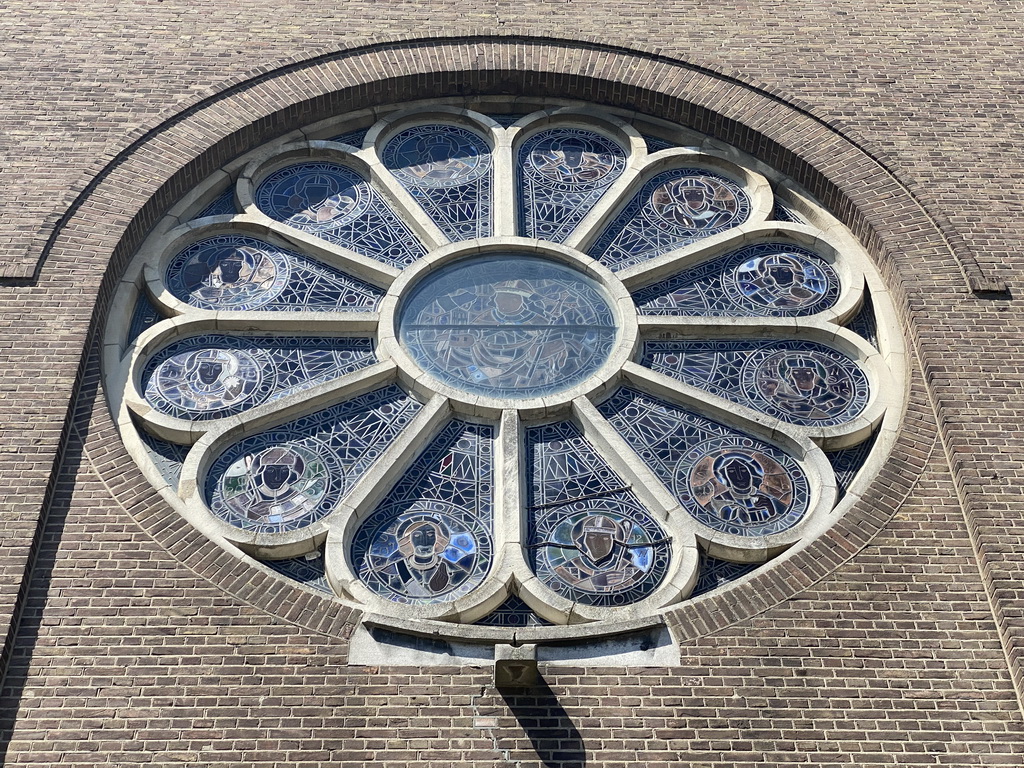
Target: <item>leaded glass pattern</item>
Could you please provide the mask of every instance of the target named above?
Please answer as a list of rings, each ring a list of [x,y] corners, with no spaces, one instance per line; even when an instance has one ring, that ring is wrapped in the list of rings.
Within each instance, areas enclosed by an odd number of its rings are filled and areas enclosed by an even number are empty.
[[[549,261],[521,256],[512,256],[462,261],[427,278],[410,296],[403,309],[400,322],[401,342],[421,367],[449,385],[494,397],[533,397],[569,388],[597,370],[609,356],[617,334],[615,318],[607,296],[596,282],[576,270]]]
[[[523,114],[517,113],[515,114],[493,114],[487,115],[493,120],[501,126],[506,128],[511,126],[527,115]]]
[[[431,124],[413,127],[399,133],[388,141],[382,153],[382,162],[451,241],[485,237],[492,234],[493,183],[491,151],[486,141],[477,134],[459,126]]]
[[[763,243],[742,248],[637,291],[633,294],[638,311],[645,315],[700,316],[712,317],[729,316],[799,317],[826,311],[838,301],[842,286],[833,267],[819,255],[808,249],[785,243]]]
[[[230,185],[228,188],[193,217],[193,220],[212,216],[231,215],[238,213],[237,207],[235,203],[234,190]]]
[[[366,586],[379,595],[396,603],[447,603],[471,592],[485,577],[493,562],[493,427],[452,421],[434,438],[375,511],[359,527],[352,541],[351,556],[355,571]]]
[[[143,390],[146,401],[159,412],[178,418],[198,420],[212,419],[242,412],[257,405],[305,390],[371,364],[374,360],[372,340],[364,338],[241,337],[219,334],[203,334],[172,343],[150,359],[142,375]]]
[[[205,238],[185,248],[172,259],[166,270],[166,282],[169,289],[179,300],[201,309],[240,311],[253,310],[359,311],[375,309],[382,296],[381,290],[312,259],[249,236],[230,234]]]
[[[800,522],[810,503],[809,483],[804,472],[792,457],[771,445],[690,411],[638,391],[623,387],[599,406],[599,410],[695,519],[711,529],[735,535],[757,537],[783,532]]]
[[[129,345],[147,329],[161,320],[163,316],[144,291],[139,296],[135,305],[125,342],[125,346]]]
[[[492,122],[469,112],[381,110],[379,122],[332,137],[353,155],[317,142],[276,155],[264,148],[225,170],[238,178],[202,210],[187,234],[177,213],[156,226],[120,291],[117,324],[104,345],[108,376],[121,430],[154,485],[186,518],[292,580],[384,616],[430,618],[446,634],[457,621],[478,623],[477,636],[562,623],[614,621],[664,609],[683,598],[719,588],[756,567],[718,559],[754,560],[779,551],[829,524],[834,484],[842,498],[858,474],[878,464],[876,438],[899,391],[887,361],[903,354],[896,334],[877,332],[892,310],[866,255],[828,214],[799,193],[774,196],[790,182],[737,153],[718,153],[696,135],[683,156],[671,141],[644,134],[648,151],[635,154],[607,126],[632,116],[553,107],[524,129],[506,130],[525,115],[501,114]],[[259,234],[252,214],[235,210],[236,194],[271,217]],[[746,236],[733,247],[703,240],[741,225]],[[332,118],[348,129],[372,119],[360,113]],[[801,223],[800,247],[777,221]],[[496,460],[511,473],[495,489]],[[491,151],[511,145],[510,164]],[[830,222],[813,241],[814,222]]]
[[[186,447],[162,440],[140,429],[138,433],[150,459],[161,475],[171,487],[177,487],[180,480],[181,470],[188,451]]]
[[[406,266],[425,254],[425,249],[408,225],[400,219],[368,182],[354,171],[340,164],[323,162],[308,162],[288,166],[269,175],[256,189],[255,200],[257,207],[270,217],[327,241],[396,267]]]
[[[837,483],[838,495],[840,499],[847,494],[850,485],[866,461],[874,446],[878,433],[874,432],[868,439],[853,447],[837,451],[825,453],[834,471]]]
[[[861,413],[868,403],[870,392],[867,376],[858,364],[837,350],[820,343],[798,340],[746,340],[709,341],[697,340],[647,341],[644,345],[641,363],[654,370],[784,421],[805,426],[827,427],[848,423]]]
[[[776,199],[772,211],[771,218],[777,221],[801,224],[805,223],[801,217],[777,198]]]
[[[422,407],[396,386],[392,385],[297,420],[285,426],[245,438],[224,452],[208,471],[205,493],[208,506],[216,516],[241,529],[262,532],[280,532],[302,528],[328,515]]]
[[[702,551],[700,555],[698,578],[690,597],[695,597],[711,591],[740,578],[756,569],[757,565],[748,563],[735,563],[719,559],[706,554]]]
[[[648,180],[625,208],[608,227],[590,251],[590,255],[615,271],[621,270],[685,246],[743,223],[751,214],[750,198],[736,182],[720,174],[699,168],[681,168],[660,173]]]
[[[594,606],[613,606],[631,604],[651,594],[665,577],[671,556],[670,539],[644,506],[571,422],[562,422],[526,430],[526,453],[528,501],[528,548],[531,568],[548,588],[568,600]]]
[[[869,342],[873,347],[878,348],[877,323],[872,298],[869,290],[865,289],[863,301],[861,307],[847,325],[847,327]]]
[[[330,141],[349,145],[357,149],[361,149],[369,128],[364,128],[343,133],[332,137],[327,140]]]
[[[644,139],[647,149],[650,154],[667,149],[675,148],[679,146],[678,144],[646,134],[642,134],[642,138]]]
[[[543,239],[553,242],[563,242],[604,194],[610,185],[623,174],[626,166],[626,152],[619,144],[596,132],[572,128],[557,128],[539,132],[522,144],[517,155],[517,179],[519,188],[518,231],[523,236]]]
[[[488,615],[478,620],[475,624],[487,626],[511,627],[547,626],[551,623],[537,615],[522,599],[515,595],[510,595],[501,605]]]
[[[323,551],[318,551],[304,556],[280,560],[261,560],[265,565],[292,580],[326,594],[333,594],[327,579]]]

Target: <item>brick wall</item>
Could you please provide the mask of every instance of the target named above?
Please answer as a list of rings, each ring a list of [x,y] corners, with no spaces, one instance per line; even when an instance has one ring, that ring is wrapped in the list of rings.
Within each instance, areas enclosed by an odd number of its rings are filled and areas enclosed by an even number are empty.
[[[0,635],[5,635],[1,725],[11,764],[390,765],[821,765],[1020,765],[1024,724],[1019,707],[1024,506],[1019,490],[1022,473],[1020,313],[1013,283],[1020,268],[1019,182],[1024,166],[1014,129],[1022,120],[1018,3],[871,2],[728,3],[654,7],[646,3],[323,3],[43,2],[8,2],[0,19],[5,58],[0,203],[0,360],[0,473]],[[243,126],[309,95],[350,87],[350,98],[388,101],[434,88],[452,91],[459,78],[425,76],[430,68],[477,73],[476,87],[561,88],[598,101],[647,94],[646,111],[672,111],[671,89],[702,106],[680,116],[786,167],[808,159],[823,175],[819,193],[867,239],[902,306],[916,371],[907,436],[851,525],[831,538],[828,568],[795,559],[812,578],[769,573],[740,595],[745,609],[720,605],[711,617],[681,610],[682,667],[670,670],[560,669],[545,674],[547,687],[517,697],[489,688],[490,671],[346,668],[347,612],[320,616],[272,579],[257,585],[226,556],[190,539],[119,451],[89,358],[83,354],[116,275],[103,275],[145,227],[147,198],[163,189],[172,199],[203,166],[283,129],[272,118],[241,135]],[[526,32],[643,49],[703,68],[680,71],[650,56],[630,71],[612,54],[521,41]],[[367,38],[442,35],[463,31],[477,37],[455,44],[331,59],[330,54]],[[325,63],[277,78],[278,66],[318,55]],[[540,75],[519,78],[501,68],[526,60]],[[288,610],[270,611],[264,595],[274,589]],[[638,90],[615,91],[601,84],[629,80]],[[338,105],[313,99],[303,115]],[[380,73],[409,76],[375,88]]]

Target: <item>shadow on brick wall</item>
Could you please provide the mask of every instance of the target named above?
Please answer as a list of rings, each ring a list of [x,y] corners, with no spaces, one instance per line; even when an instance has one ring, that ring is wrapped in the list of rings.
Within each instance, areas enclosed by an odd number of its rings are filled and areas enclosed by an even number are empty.
[[[498,691],[530,741],[543,766],[547,768],[586,768],[585,746],[581,735],[554,693],[541,678],[536,684],[527,688],[507,689],[498,688]]]

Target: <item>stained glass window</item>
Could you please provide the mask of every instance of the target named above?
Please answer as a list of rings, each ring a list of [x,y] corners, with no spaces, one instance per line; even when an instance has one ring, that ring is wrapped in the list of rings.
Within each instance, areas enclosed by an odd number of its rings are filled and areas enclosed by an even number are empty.
[[[518,254],[462,261],[430,276],[406,299],[400,321],[401,340],[422,368],[445,382],[471,392],[498,397],[530,397],[567,389],[596,371],[609,356],[617,335],[615,316],[608,297],[597,282],[572,268]]]
[[[701,150],[693,133],[612,109],[602,116],[566,104],[527,114],[511,101],[489,118],[471,111],[381,108],[373,126],[362,112],[306,133],[334,137],[279,156],[263,149],[226,190],[210,179],[204,205],[184,203],[139,253],[109,332],[117,364],[108,372],[124,440],[169,503],[204,532],[247,553],[281,577],[384,617],[477,625],[473,632],[542,631],[552,623],[615,622],[723,588],[838,517],[891,430],[902,383],[887,361],[899,358],[899,340],[878,330],[892,313],[883,285],[860,247],[827,212],[800,196],[799,212],[772,191],[791,183],[758,164]],[[808,220],[830,223],[810,238]]]

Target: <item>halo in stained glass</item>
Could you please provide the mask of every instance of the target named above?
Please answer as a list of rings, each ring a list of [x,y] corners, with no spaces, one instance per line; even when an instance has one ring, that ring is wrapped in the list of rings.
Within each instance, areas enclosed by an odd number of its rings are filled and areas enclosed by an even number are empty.
[[[760,403],[763,411],[778,410],[788,422],[808,425],[828,426],[848,422],[861,413],[866,405],[869,395],[866,377],[861,369],[848,358],[831,350],[790,348],[763,355],[751,355],[745,363],[741,372],[742,387],[754,402]]]
[[[760,243],[733,251],[681,272],[674,276],[636,291],[633,297],[639,313],[645,315],[708,317],[733,316],[801,317],[825,311],[837,303],[842,287],[838,275],[830,264],[813,251],[787,243]]]
[[[675,472],[674,492],[696,519],[712,528],[727,533],[748,536],[763,536],[788,530],[802,518],[807,506],[806,498],[798,499],[793,467],[788,469],[749,439],[737,438],[717,438],[698,445],[684,456]],[[800,471],[801,490],[806,497],[806,480]]]
[[[624,151],[618,144],[593,131],[567,128],[559,128],[541,132],[527,140],[519,151],[524,175],[528,178],[556,190],[564,192],[580,192],[607,187],[621,174],[624,167]]]
[[[617,336],[617,325],[609,297],[597,282],[571,267],[544,259],[511,253],[506,256],[466,259],[430,275],[415,287],[400,309],[399,340],[419,366],[445,383],[468,392],[506,398],[535,397],[569,389],[597,371],[609,356]]]
[[[418,126],[404,130],[388,141],[382,154],[383,164],[405,186],[442,188],[460,186],[476,180],[488,172],[491,166],[490,148],[480,136],[462,127],[450,125],[433,124]]]
[[[207,473],[205,494],[207,503],[214,515],[241,529],[263,532],[280,532],[302,528],[330,513],[338,502],[404,428],[421,406],[393,384],[292,422],[284,427],[244,438],[221,454]]]
[[[867,377],[859,365],[847,356],[823,344],[800,340],[763,340],[753,339],[712,341],[681,339],[677,340],[652,340],[645,342],[641,362],[647,367],[793,424],[822,427],[848,423],[864,411],[870,396],[870,389]]]
[[[742,252],[742,262],[726,273],[724,288],[736,304],[750,303],[771,310],[806,310],[819,304],[828,293],[831,285],[839,281],[833,269],[819,257],[803,249],[794,247],[785,248],[765,246],[752,246]]]
[[[644,598],[656,588],[666,573],[671,555],[669,539],[641,505],[621,496],[576,502],[558,510],[544,511],[535,516],[533,538],[541,540],[531,543],[534,571],[548,588],[568,599],[596,606],[628,605]]]
[[[261,403],[312,387],[368,365],[374,361],[372,340],[365,338],[246,337],[221,334],[202,334],[172,343],[154,355],[143,369],[142,380],[145,400],[159,412],[178,418],[205,420],[241,412]]]
[[[262,307],[279,296],[289,281],[291,264],[286,253],[257,239],[238,235],[224,235],[201,240],[184,249],[170,263],[166,271],[168,286],[174,295],[193,306],[209,309],[247,310]]]
[[[243,349],[201,348],[177,353],[160,362],[146,379],[145,395],[148,402],[159,410],[177,415],[195,414],[199,417],[226,412],[246,406],[256,398],[261,399],[266,396],[263,385],[263,370],[269,365],[262,361],[258,363],[253,354]],[[262,357],[261,350],[256,350],[255,355]]]
[[[681,168],[660,173],[649,179],[604,232],[590,251],[590,255],[616,272],[739,225],[749,218],[751,211],[750,199],[740,185],[722,175],[700,168]]]
[[[425,449],[376,510],[356,531],[350,552],[359,579],[374,592],[393,602],[415,604],[450,602],[472,591],[485,577],[493,560],[492,523],[493,498],[492,461],[493,427],[451,421]]]
[[[258,187],[255,200],[258,207],[272,217],[303,230],[314,232],[330,230],[350,222],[366,212],[370,204],[370,190],[365,180],[355,172],[341,165],[330,163],[302,163],[283,168],[271,174]]]

